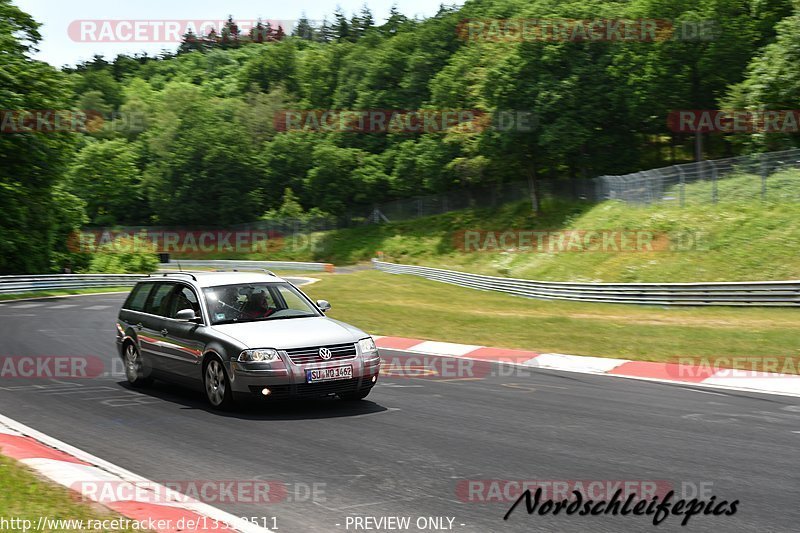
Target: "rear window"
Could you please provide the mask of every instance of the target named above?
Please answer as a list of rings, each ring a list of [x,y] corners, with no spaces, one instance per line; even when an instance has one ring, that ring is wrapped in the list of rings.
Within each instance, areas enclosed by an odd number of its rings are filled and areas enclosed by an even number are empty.
[[[144,311],[145,303],[154,283],[138,283],[133,289],[123,305],[123,308],[134,311]]]

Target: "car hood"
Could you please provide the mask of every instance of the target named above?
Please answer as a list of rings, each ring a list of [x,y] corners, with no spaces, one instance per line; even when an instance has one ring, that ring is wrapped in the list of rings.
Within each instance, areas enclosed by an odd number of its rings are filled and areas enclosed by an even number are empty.
[[[363,331],[347,324],[327,317],[309,317],[226,324],[212,326],[213,329],[244,344],[249,348],[264,348],[287,349],[336,344],[353,343],[367,336]]]

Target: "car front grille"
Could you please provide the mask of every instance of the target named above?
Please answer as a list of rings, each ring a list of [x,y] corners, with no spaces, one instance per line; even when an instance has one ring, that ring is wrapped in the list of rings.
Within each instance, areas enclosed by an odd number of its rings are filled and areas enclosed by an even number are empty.
[[[356,349],[355,344],[339,344],[335,345],[311,347],[285,350],[292,363],[299,365],[353,359],[356,355]],[[328,348],[332,355],[330,359],[323,359],[319,354],[320,348]]]

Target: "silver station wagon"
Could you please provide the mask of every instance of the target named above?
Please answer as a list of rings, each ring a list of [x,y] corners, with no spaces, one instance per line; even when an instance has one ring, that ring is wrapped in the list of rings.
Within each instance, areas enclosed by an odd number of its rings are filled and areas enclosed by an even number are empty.
[[[338,395],[343,400],[360,400],[367,396],[379,377],[380,359],[374,340],[360,329],[325,316],[331,305],[325,300],[313,302],[293,284],[272,274],[232,272],[186,273],[155,274],[137,283],[123,305],[116,324],[118,348],[129,384],[137,387],[149,385],[155,379],[180,382],[202,388],[212,407],[226,408],[244,397],[270,400]]]

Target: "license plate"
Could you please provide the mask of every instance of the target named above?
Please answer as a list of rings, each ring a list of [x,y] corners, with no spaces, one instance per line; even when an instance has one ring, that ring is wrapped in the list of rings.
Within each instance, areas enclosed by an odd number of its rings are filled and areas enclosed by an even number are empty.
[[[351,364],[347,366],[344,366],[307,370],[306,375],[307,383],[311,383],[329,381],[351,379],[353,376],[353,369]]]

